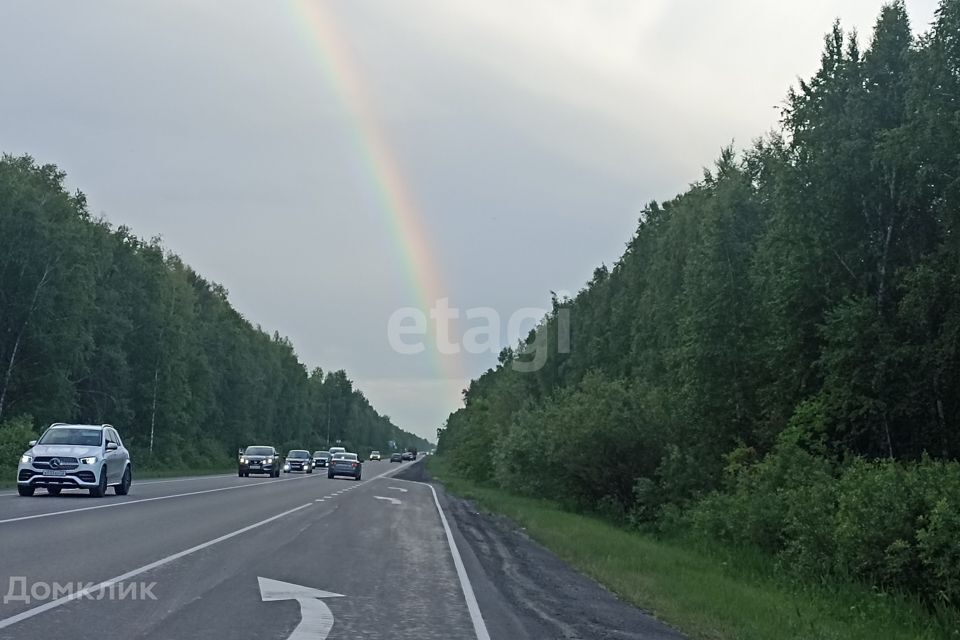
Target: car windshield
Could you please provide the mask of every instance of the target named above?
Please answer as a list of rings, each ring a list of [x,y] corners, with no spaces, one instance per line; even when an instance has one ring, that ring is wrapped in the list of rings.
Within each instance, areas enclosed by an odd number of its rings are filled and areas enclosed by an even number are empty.
[[[373,451],[372,450],[371,455],[380,455],[380,452],[378,451]]]
[[[262,456],[266,456],[273,455],[273,451],[271,447],[254,446],[248,447],[245,451],[245,455]]]
[[[310,456],[309,452],[304,450],[292,450],[288,453],[287,457],[296,459],[309,458]]]
[[[70,428],[56,428],[47,430],[39,440],[37,444],[53,445],[99,446],[102,442],[102,430],[98,429]]]
[[[319,451],[314,453],[314,457],[319,458],[329,458],[329,454],[330,453],[326,452]]]

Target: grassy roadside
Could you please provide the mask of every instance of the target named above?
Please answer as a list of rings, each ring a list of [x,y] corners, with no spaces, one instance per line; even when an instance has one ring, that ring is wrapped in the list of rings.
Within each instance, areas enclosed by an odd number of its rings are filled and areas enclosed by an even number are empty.
[[[955,619],[950,623],[933,616],[913,602],[848,584],[792,585],[773,574],[769,559],[731,549],[707,552],[619,528],[601,520],[567,512],[548,502],[520,497],[458,477],[443,459],[432,455],[427,461],[429,472],[452,493],[473,500],[485,510],[506,515],[525,528],[528,534],[574,567],[605,585],[625,600],[651,612],[694,638],[710,639],[767,640],[773,639],[910,640],[960,638]]]

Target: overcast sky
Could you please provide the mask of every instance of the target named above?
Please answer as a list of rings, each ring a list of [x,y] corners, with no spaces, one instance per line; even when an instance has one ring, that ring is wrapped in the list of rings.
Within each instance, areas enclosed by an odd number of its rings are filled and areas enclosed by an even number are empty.
[[[306,18],[305,0],[1,1],[0,6],[0,150],[58,164],[87,196],[92,211],[147,237],[157,236],[204,276],[227,287],[234,305],[254,323],[289,336],[307,367],[344,368],[380,411],[407,429],[431,438],[458,401],[466,380],[496,363],[495,353],[438,356],[433,346],[416,356],[392,350],[386,328],[394,310],[424,305],[405,275],[404,248],[388,224],[391,213],[377,195],[378,178],[365,161],[357,115],[329,74],[328,46]],[[741,148],[776,125],[777,107],[796,78],[816,71],[824,36],[835,18],[867,37],[882,4],[875,0],[730,0],[723,3],[682,0],[344,0],[323,2],[323,10],[353,70],[350,79],[368,95],[366,117],[375,121],[415,205],[434,269],[452,308],[492,307],[500,314],[505,347],[508,318],[525,307],[548,307],[551,291],[576,293],[599,264],[615,262],[633,232],[643,203],[681,193],[731,141]],[[937,4],[932,0],[906,0],[916,33],[925,30]]]

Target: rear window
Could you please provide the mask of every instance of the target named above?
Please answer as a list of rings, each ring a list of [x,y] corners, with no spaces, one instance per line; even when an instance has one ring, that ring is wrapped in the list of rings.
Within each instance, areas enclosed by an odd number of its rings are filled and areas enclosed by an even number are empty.
[[[338,453],[333,456],[333,460],[342,460],[355,461],[358,459],[356,454],[350,453]]]

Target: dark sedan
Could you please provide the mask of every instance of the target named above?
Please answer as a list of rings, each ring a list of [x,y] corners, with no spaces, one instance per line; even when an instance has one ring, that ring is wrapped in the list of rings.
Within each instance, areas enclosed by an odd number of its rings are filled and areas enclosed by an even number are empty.
[[[390,460],[391,464],[393,462],[403,462],[403,457],[401,453],[397,452],[391,454]]]
[[[239,477],[247,477],[251,474],[264,474],[274,477],[280,477],[281,459],[278,453],[274,447],[266,446],[248,446],[239,457],[238,465],[238,473]]]
[[[361,478],[362,468],[362,464],[356,453],[337,453],[331,458],[328,469],[328,478],[332,479],[337,476],[350,476],[359,481]]]
[[[300,471],[309,474],[313,473],[313,459],[309,451],[305,450],[292,450],[287,454],[283,472],[288,473],[295,471]]]
[[[327,467],[330,456],[329,452],[325,451],[317,451],[313,453],[314,467]]]

